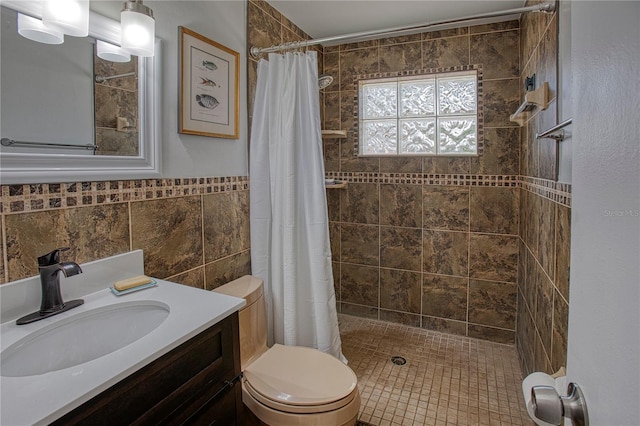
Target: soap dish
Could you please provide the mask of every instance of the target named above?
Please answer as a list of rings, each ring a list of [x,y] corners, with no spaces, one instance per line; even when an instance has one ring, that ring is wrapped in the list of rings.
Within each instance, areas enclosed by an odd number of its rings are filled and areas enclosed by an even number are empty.
[[[151,278],[151,282],[149,283],[134,287],[124,290],[121,291],[117,290],[113,287],[109,287],[110,290],[114,295],[119,296],[134,292],[145,289],[157,286],[158,285],[156,281],[152,279]]]

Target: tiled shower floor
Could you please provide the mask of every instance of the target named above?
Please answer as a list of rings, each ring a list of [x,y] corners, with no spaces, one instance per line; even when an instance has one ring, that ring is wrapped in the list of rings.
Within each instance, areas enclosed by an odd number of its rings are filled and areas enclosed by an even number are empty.
[[[377,426],[396,425],[532,425],[524,406],[521,388],[522,377],[515,350],[512,346],[447,334],[396,324],[339,314],[339,320],[343,352],[358,377],[362,403],[359,419]],[[407,359],[406,365],[395,365],[391,360],[391,356],[401,356]]]

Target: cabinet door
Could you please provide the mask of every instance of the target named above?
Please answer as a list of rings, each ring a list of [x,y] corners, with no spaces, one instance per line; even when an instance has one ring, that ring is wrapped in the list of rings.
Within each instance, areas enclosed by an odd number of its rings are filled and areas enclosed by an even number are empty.
[[[225,380],[233,380],[240,372],[240,362],[238,340],[238,317],[235,313],[161,357],[59,419],[52,424],[59,425],[86,424],[97,425],[130,424],[149,425],[172,424],[184,424],[190,416],[201,408],[224,384]],[[241,395],[235,392],[226,392],[235,396],[219,406],[211,400],[212,408],[206,410],[210,415],[233,419],[224,424],[235,424],[235,418],[241,411]]]

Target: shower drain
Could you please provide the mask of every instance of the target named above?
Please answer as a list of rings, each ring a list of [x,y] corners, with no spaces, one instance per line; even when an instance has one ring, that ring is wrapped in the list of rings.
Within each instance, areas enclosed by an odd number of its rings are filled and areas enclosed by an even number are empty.
[[[391,361],[396,365],[405,365],[407,361],[406,360],[404,357],[400,356],[393,356],[392,358],[391,356]]]

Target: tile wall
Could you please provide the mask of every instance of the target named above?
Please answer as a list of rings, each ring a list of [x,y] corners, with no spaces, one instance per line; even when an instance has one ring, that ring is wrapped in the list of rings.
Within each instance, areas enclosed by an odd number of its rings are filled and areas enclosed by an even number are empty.
[[[114,155],[137,156],[139,147],[138,116],[138,98],[137,57],[132,56],[131,61],[124,63],[120,63],[103,60],[94,54],[94,75],[108,77],[132,73],[135,75],[114,78],[100,83],[94,82],[94,93],[95,141],[98,148],[95,152],[96,155]],[[118,118],[125,120],[127,124],[118,130]]]
[[[63,254],[63,260],[72,260],[82,263],[136,249],[144,249],[145,274],[204,289],[211,289],[250,272],[249,204],[248,177],[234,177],[165,179],[50,184],[1,185],[2,237],[1,241],[0,284],[38,274],[36,257],[58,247],[69,246],[71,250]]]
[[[347,130],[348,138],[324,140],[325,166],[328,174],[347,181],[347,189],[328,191],[334,275],[341,312],[468,336],[510,343],[515,340],[520,188],[518,184],[520,131],[508,117],[519,105],[519,58],[520,30],[518,21],[499,23],[328,47],[324,51],[324,72],[334,75],[334,82],[324,92],[324,128]],[[359,75],[481,64],[483,73],[484,133],[484,155],[472,158],[358,158],[354,156],[354,100],[356,93],[354,81]]]
[[[251,127],[251,122],[253,115],[253,108],[257,78],[257,67],[259,58],[255,58],[250,55],[249,50],[252,46],[259,47],[268,47],[284,43],[305,40],[311,38],[291,21],[285,16],[278,11],[266,1],[262,0],[249,0],[247,7],[247,40],[248,74],[248,87],[247,94],[248,98],[249,130]],[[322,46],[310,47],[318,53],[319,73],[322,73]]]
[[[560,367],[566,365],[567,333],[569,298],[570,219],[571,215],[570,186],[556,183],[557,169],[557,143],[551,139],[535,139],[536,132],[541,132],[557,124],[557,91],[558,19],[557,14],[530,14],[523,15],[521,22],[520,61],[521,79],[536,74],[536,88],[545,81],[549,82],[552,100],[547,110],[537,112],[521,129],[522,147],[520,161],[520,172],[522,183],[520,217],[518,300],[516,343],[523,373],[527,374],[533,371],[555,372]],[[541,189],[541,185],[552,191],[561,190],[569,195],[564,202],[559,202]],[[527,5],[535,3],[530,0]]]
[[[324,129],[347,129],[347,139],[327,139],[324,143],[326,176],[348,181],[348,188],[327,190],[334,274],[340,312],[458,334],[517,344],[524,373],[534,370],[550,371],[565,364],[571,186],[555,182],[556,152],[549,140],[535,141],[531,136],[538,129],[555,123],[555,102],[521,128],[508,119],[520,104],[524,77],[534,70],[539,81],[549,81],[555,99],[556,76],[557,22],[555,15],[525,14],[521,20],[327,47],[323,49],[321,72],[330,73],[335,81],[321,93]],[[472,65],[483,67],[484,151],[481,157],[466,159],[427,158],[374,159],[354,158],[353,121],[354,79],[357,75]],[[248,7],[248,45],[267,46],[306,37],[293,23],[264,1],[250,0]],[[253,105],[257,62],[249,61],[249,105]]]

